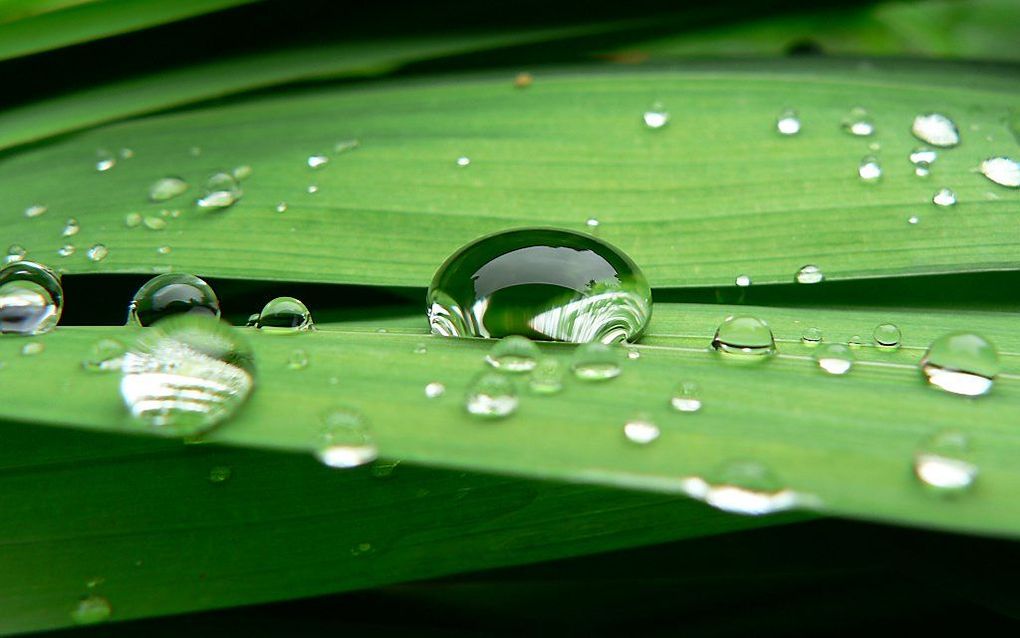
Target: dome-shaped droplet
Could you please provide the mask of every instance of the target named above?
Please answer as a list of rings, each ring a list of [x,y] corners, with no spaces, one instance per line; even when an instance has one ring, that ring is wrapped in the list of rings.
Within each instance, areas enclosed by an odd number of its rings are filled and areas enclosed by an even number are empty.
[[[203,280],[193,275],[181,273],[166,273],[155,277],[138,289],[129,307],[129,315],[128,322],[143,326],[148,326],[168,316],[180,314],[194,314],[220,317],[219,302],[211,287]]]
[[[91,625],[103,622],[109,619],[112,613],[112,606],[106,598],[96,595],[90,595],[80,599],[71,612],[71,619],[74,624],[81,625]]]
[[[468,389],[465,401],[465,408],[472,415],[485,418],[499,418],[511,415],[517,408],[519,400],[514,384],[507,376],[494,372],[482,372],[472,381]]]
[[[873,336],[875,342],[878,347],[884,349],[895,349],[899,347],[901,343],[902,334],[900,328],[894,324],[888,323],[884,323],[879,325],[874,329]]]
[[[46,213],[48,209],[48,206],[37,204],[26,207],[24,211],[24,215],[29,218],[35,218],[40,216]]]
[[[994,157],[982,161],[979,168],[980,172],[989,180],[999,185],[1014,188],[1020,188],[1020,162],[1007,157]]]
[[[930,113],[915,116],[912,126],[912,133],[921,141],[936,147],[953,147],[959,144],[960,140],[959,132],[954,122],[947,116],[937,113]]]
[[[623,428],[625,437],[631,442],[640,445],[646,445],[651,443],[660,437],[660,431],[657,425],[646,416],[639,416],[629,420],[625,423]]]
[[[660,129],[670,122],[670,115],[661,103],[655,102],[643,115],[643,121],[646,127],[652,129]]]
[[[947,430],[939,432],[922,442],[915,453],[914,460],[914,473],[923,486],[938,494],[948,496],[962,493],[970,489],[978,476],[979,468],[974,462],[969,440],[962,432]]]
[[[735,279],[735,285],[739,287],[749,287],[752,283],[751,278],[747,275],[738,275]]]
[[[544,358],[539,360],[529,376],[529,388],[532,393],[543,395],[548,395],[557,393],[563,389],[564,366],[556,358]]]
[[[1,265],[4,265],[23,260],[27,254],[27,250],[22,246],[18,244],[13,244],[8,247],[7,253]]]
[[[873,120],[869,113],[864,109],[860,107],[855,107],[841,120],[841,127],[845,132],[855,136],[872,136],[875,132],[875,125]]]
[[[803,284],[814,284],[822,282],[824,279],[824,274],[818,266],[809,264],[800,268],[796,274],[795,279],[796,283]]]
[[[812,347],[816,346],[823,340],[823,333],[818,327],[806,327],[802,333],[801,340],[803,344]]]
[[[765,322],[755,317],[745,316],[730,316],[725,319],[717,329],[711,346],[722,354],[756,357],[771,355],[775,352],[775,344],[772,331]]]
[[[776,129],[779,134],[786,136],[790,136],[798,134],[801,129],[801,122],[796,111],[792,110],[784,110],[778,117],[776,123]]]
[[[815,359],[820,369],[832,375],[841,375],[845,374],[851,370],[855,358],[849,347],[845,345],[833,343],[819,346],[815,353]]]
[[[812,500],[786,488],[770,469],[759,462],[746,460],[737,460],[724,463],[702,476],[685,477],[682,482],[682,488],[687,495],[700,500],[722,511],[746,515],[763,515],[791,509],[801,505],[810,505]]]
[[[431,399],[440,397],[444,394],[446,389],[444,384],[440,382],[431,382],[426,384],[424,392],[426,397]]]
[[[317,458],[324,464],[330,467],[343,469],[357,467],[372,462],[378,458],[378,448],[363,416],[357,411],[350,408],[340,407],[328,411],[323,417],[323,427],[316,453]]]
[[[57,325],[63,309],[63,294],[59,276],[45,266],[30,261],[17,261],[0,268],[0,334],[36,335],[50,331]]]
[[[629,258],[616,248],[587,234],[551,229],[524,229],[503,232],[474,241],[453,254],[438,270],[429,289],[427,299],[429,320],[433,332],[445,336],[501,337],[516,334],[531,338],[577,342],[634,340],[643,332],[651,315],[651,291],[643,274]]]
[[[99,262],[104,260],[109,254],[109,248],[103,244],[99,243],[92,246],[86,251],[86,255],[89,260],[93,262]]]
[[[149,200],[155,202],[161,202],[169,200],[182,194],[188,190],[189,186],[187,182],[179,177],[170,176],[158,179],[149,187]]]
[[[75,235],[80,232],[80,225],[76,218],[70,218],[66,220],[62,233],[62,237],[70,237]]]
[[[231,206],[241,199],[243,193],[237,180],[229,172],[218,172],[210,177],[205,183],[204,194],[197,202],[199,208],[210,210],[220,210]]]
[[[942,188],[933,195],[932,202],[934,204],[941,207],[947,207],[954,206],[957,202],[956,194],[950,188]]]
[[[622,349],[618,346],[613,346],[595,342],[579,345],[573,354],[572,367],[575,377],[584,381],[603,381],[617,377],[621,372],[621,361],[623,357]]]
[[[247,400],[254,386],[254,357],[250,348],[235,329],[211,316],[177,315],[163,320],[142,332],[137,342],[125,356],[122,367],[121,394],[134,424],[167,436],[192,436],[207,431],[231,417]]]
[[[306,306],[298,299],[291,297],[277,297],[266,304],[259,315],[256,324],[257,328],[270,331],[288,333],[314,329],[314,323],[311,315]]]
[[[534,369],[541,355],[540,351],[537,345],[527,338],[519,335],[510,335],[497,342],[490,350],[485,359],[488,364],[498,369],[508,372],[527,372]]]
[[[858,174],[860,179],[865,182],[877,182],[882,176],[882,169],[876,157],[868,156],[862,159],[858,167]]]
[[[921,369],[930,384],[948,392],[968,396],[979,396],[989,392],[1000,369],[998,354],[994,346],[988,341],[979,335],[967,333],[951,333],[934,340],[921,360]]]
[[[673,409],[680,412],[691,413],[699,411],[702,406],[702,401],[700,397],[700,388],[695,382],[689,381],[679,383],[670,400],[670,404]]]

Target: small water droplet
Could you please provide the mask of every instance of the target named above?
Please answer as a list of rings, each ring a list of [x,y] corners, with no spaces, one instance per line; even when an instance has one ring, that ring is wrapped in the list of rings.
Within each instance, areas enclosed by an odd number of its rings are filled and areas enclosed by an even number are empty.
[[[539,360],[537,364],[531,372],[529,379],[529,388],[532,393],[543,395],[548,395],[557,393],[562,390],[564,373],[563,367],[559,360],[550,357]]]
[[[105,259],[109,253],[109,249],[103,244],[96,244],[90,247],[86,253],[88,259],[93,262],[99,262]]]
[[[48,209],[47,206],[35,204],[27,207],[24,211],[24,215],[29,218],[35,218],[40,216],[46,213]]]
[[[824,274],[818,266],[809,264],[800,268],[796,274],[795,279],[796,283],[801,284],[816,284],[821,282],[825,279]]]
[[[188,151],[188,154],[193,157],[201,156],[202,152],[202,148],[198,146],[191,146]]]
[[[473,415],[486,418],[502,418],[510,415],[517,409],[519,401],[517,393],[513,383],[507,376],[494,372],[483,372],[473,379],[468,389],[465,404],[466,410]]]
[[[914,454],[914,473],[918,480],[927,488],[940,495],[949,496],[965,492],[971,488],[979,473],[979,468],[974,462],[969,440],[962,432],[946,430],[937,433],[922,442]]]
[[[513,84],[515,88],[522,89],[530,87],[533,83],[534,79],[531,73],[521,72],[515,76]]]
[[[61,257],[67,257],[73,255],[75,252],[75,246],[70,244],[66,244],[57,250],[57,254]]]
[[[5,265],[21,261],[24,259],[27,254],[27,250],[22,246],[18,244],[13,244],[8,247],[7,254],[2,265]]]
[[[749,287],[752,282],[750,277],[746,275],[740,275],[735,278],[735,285],[739,287]]]
[[[799,506],[812,504],[812,499],[784,487],[777,477],[766,466],[754,461],[730,461],[719,466],[704,476],[685,477],[681,486],[687,495],[702,501],[720,510],[737,514],[758,516],[792,509]]]
[[[63,293],[59,276],[46,266],[32,262],[19,260],[11,263],[0,269],[0,334],[34,335],[49,332],[57,325],[63,309]]]
[[[979,168],[980,171],[986,178],[999,185],[1014,188],[1020,188],[1020,162],[1007,157],[994,157],[982,161]]]
[[[210,469],[207,479],[210,483],[219,484],[227,482],[232,476],[232,471],[230,467],[224,466],[215,466]]]
[[[936,161],[938,157],[937,151],[936,150],[923,147],[918,147],[911,152],[909,156],[910,162],[916,166],[921,165],[928,167]]]
[[[218,172],[209,177],[205,184],[203,196],[196,203],[199,208],[210,210],[219,210],[227,208],[239,201],[243,194],[238,181],[228,172]]]
[[[950,188],[942,188],[934,194],[932,201],[936,206],[945,207],[954,206],[957,202],[956,194]]]
[[[255,327],[260,329],[279,334],[291,334],[301,331],[314,330],[314,322],[308,308],[299,300],[292,297],[277,297],[266,304],[259,315]]]
[[[345,140],[341,140],[334,145],[334,153],[341,154],[357,149],[360,145],[360,141],[356,139],[349,139]]]
[[[189,189],[189,184],[180,177],[168,176],[157,180],[149,187],[149,197],[150,201],[157,202],[167,201],[184,193]]]
[[[21,354],[24,356],[33,356],[42,353],[45,349],[45,344],[41,342],[33,341],[24,344],[21,349]]]
[[[167,245],[159,246],[156,250],[157,254],[162,255],[169,255],[172,251],[172,247]]]
[[[456,163],[458,166],[463,167],[469,166],[471,162],[470,157],[462,156],[457,158]]]
[[[635,348],[631,347],[632,348],[627,348],[627,358],[630,360],[637,360],[641,358],[641,352]]]
[[[993,388],[994,380],[1001,368],[995,346],[981,336],[969,333],[951,333],[934,340],[921,360],[921,369],[930,384],[945,391],[966,396],[978,396],[986,394]]]
[[[485,358],[486,362],[495,368],[511,373],[528,372],[534,369],[541,353],[537,345],[527,338],[519,335],[510,335],[495,343]]]
[[[378,448],[363,416],[356,410],[345,407],[338,407],[327,412],[322,419],[324,425],[316,452],[317,458],[324,464],[330,467],[342,469],[358,467],[374,461],[378,458]]]
[[[134,228],[139,226],[142,222],[142,215],[136,212],[125,214],[125,225],[129,228]]]
[[[103,372],[115,370],[120,370],[123,362],[122,358],[126,351],[124,344],[116,339],[105,338],[99,340],[92,345],[87,356],[82,360],[82,369],[91,372]]]
[[[917,177],[925,178],[930,176],[931,172],[929,165],[924,164],[916,164],[915,167],[914,172]]]
[[[599,220],[595,218],[590,218],[586,220],[586,226],[592,229],[597,228],[600,224]]]
[[[640,416],[626,422],[624,426],[624,436],[631,442],[640,445],[646,445],[651,443],[660,437],[660,429],[646,416]]]
[[[700,397],[700,387],[695,382],[689,381],[680,382],[670,399],[670,405],[674,410],[685,413],[691,413],[699,411],[702,407],[702,401]]]
[[[428,350],[427,351],[427,346],[423,343],[419,343],[415,345],[413,352],[416,354],[427,354]]]
[[[112,613],[112,607],[107,599],[101,596],[95,595],[90,595],[80,599],[71,613],[71,618],[75,625],[88,625],[97,624],[108,620]]]
[[[319,186],[315,184],[311,184],[306,188],[306,192],[310,194],[315,194],[319,192]]]
[[[130,159],[135,157],[135,151],[129,148],[125,147],[119,150],[119,156],[123,159]]]
[[[371,543],[360,543],[353,546],[350,550],[351,555],[356,557],[359,556],[374,552],[374,549]]]
[[[95,169],[99,172],[105,172],[115,167],[116,163],[116,159],[111,156],[105,156],[98,159],[95,165]]]
[[[425,387],[425,396],[430,399],[442,396],[446,391],[445,385],[439,382],[430,382]]]
[[[164,218],[156,216],[146,216],[144,219],[144,224],[146,228],[156,231],[160,231],[166,228],[168,223]]]
[[[823,340],[823,332],[818,327],[808,327],[804,329],[801,338],[802,342],[808,346],[816,346]]]
[[[121,395],[134,425],[168,436],[194,436],[212,428],[233,416],[246,401],[255,383],[254,353],[235,329],[214,317],[191,314],[171,316],[140,332],[139,339],[124,357],[122,366]]]
[[[847,345],[852,349],[858,349],[864,346],[865,342],[863,338],[859,335],[854,335],[848,340]]]
[[[907,220],[908,224],[912,225],[916,225],[920,222],[920,218],[917,216],[910,216]]]
[[[301,370],[306,368],[309,363],[309,354],[303,349],[295,349],[290,354],[288,358],[287,365],[288,368],[294,370]]]
[[[929,113],[915,116],[911,129],[914,136],[925,143],[942,148],[954,147],[960,143],[960,136],[956,124],[948,117],[939,113]]]
[[[275,207],[275,211],[279,213],[285,213],[288,209],[288,204],[282,201],[277,203]]]
[[[777,118],[776,127],[777,132],[782,135],[789,136],[795,135],[799,133],[801,129],[801,122],[796,111],[787,109],[783,111]]]
[[[853,365],[854,357],[852,352],[847,345],[835,344],[824,344],[819,347],[815,354],[815,359],[820,369],[832,375],[843,375],[850,371]]]
[[[878,181],[882,176],[882,169],[877,159],[873,156],[868,156],[862,159],[858,167],[858,173],[861,180],[869,183]]]
[[[253,172],[253,168],[249,165],[240,165],[235,167],[231,170],[231,174],[236,180],[241,181],[251,176]]]
[[[901,331],[898,326],[890,323],[879,324],[874,330],[873,335],[875,343],[882,349],[897,349],[900,345],[902,336]]]
[[[149,326],[160,320],[173,315],[184,314],[193,314],[210,316],[218,318],[220,314],[220,306],[216,294],[206,282],[193,275],[182,273],[166,273],[157,276],[145,283],[135,294],[129,306],[128,324]]]
[[[573,373],[578,379],[586,381],[600,381],[607,380],[617,377],[621,372],[620,362],[622,357],[621,348],[594,342],[579,345],[574,353],[572,364]]]
[[[321,167],[326,165],[329,161],[329,157],[322,154],[312,154],[307,159],[307,165],[313,169],[317,169]]]
[[[654,103],[650,109],[644,112],[643,117],[643,121],[646,127],[650,129],[661,129],[669,123],[670,119],[670,114],[666,111],[661,103]]]
[[[65,225],[62,231],[62,237],[70,237],[76,235],[80,230],[80,225],[78,221],[74,218],[70,218],[66,220]]]
[[[763,321],[755,317],[745,316],[729,316],[722,322],[716,331],[711,345],[717,351],[725,355],[737,355],[741,357],[766,357],[775,353],[775,344],[772,332],[768,325]]]
[[[861,107],[855,107],[842,119],[841,126],[844,131],[855,136],[872,136],[875,132],[875,127],[874,122],[867,110]]]

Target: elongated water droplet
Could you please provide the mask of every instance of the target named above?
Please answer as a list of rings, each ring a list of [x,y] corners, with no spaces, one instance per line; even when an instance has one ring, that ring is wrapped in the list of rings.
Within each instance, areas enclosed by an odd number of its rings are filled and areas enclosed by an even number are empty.
[[[1007,157],[994,157],[982,161],[979,168],[981,173],[987,178],[993,182],[1002,186],[1014,188],[1020,188],[1020,162]]]
[[[124,344],[116,339],[104,338],[93,344],[87,356],[82,362],[82,369],[91,372],[103,372],[115,370],[120,370],[123,362],[122,358],[126,351]]]
[[[726,355],[735,355],[754,358],[763,357],[774,354],[775,350],[774,338],[771,330],[765,322],[757,318],[748,316],[730,316],[725,319],[717,329],[711,345],[717,351]]]
[[[704,476],[685,477],[682,482],[682,488],[686,494],[723,511],[739,514],[758,516],[787,510],[804,505],[811,505],[813,500],[783,486],[779,479],[765,466],[755,461],[730,461],[719,466]]]
[[[76,235],[80,230],[80,225],[78,221],[74,218],[70,218],[66,220],[65,225],[62,231],[62,237],[70,237]]]
[[[180,177],[168,176],[157,180],[149,187],[149,199],[154,202],[160,202],[169,200],[182,194],[189,189],[189,184]]]
[[[29,218],[33,218],[38,217],[46,213],[48,209],[46,206],[42,205],[36,204],[27,207],[24,211],[24,215]]]
[[[954,122],[948,117],[939,113],[929,113],[916,116],[913,121],[912,130],[913,135],[925,143],[942,148],[953,147],[959,144],[960,140],[959,132]]]
[[[978,396],[986,394],[993,388],[994,380],[1000,369],[998,354],[994,346],[981,336],[969,333],[951,333],[938,338],[929,347],[921,361],[921,369],[930,384],[945,391],[966,396]]]
[[[646,445],[651,443],[660,437],[660,429],[646,416],[639,416],[626,422],[624,426],[624,436],[631,442],[640,445]]]
[[[508,372],[528,372],[534,369],[541,353],[537,345],[527,338],[519,335],[510,335],[497,342],[486,356],[485,361],[495,368]]]
[[[284,334],[310,330],[314,329],[314,323],[311,315],[306,306],[298,299],[291,297],[277,297],[266,304],[259,316],[256,324],[257,328],[273,332]]]
[[[854,355],[848,346],[841,344],[834,344],[824,344],[820,346],[815,353],[815,359],[820,369],[832,375],[843,375],[850,371],[853,365],[854,359]]]
[[[586,220],[586,225],[588,228],[593,230],[597,228],[600,224],[599,220],[595,218],[590,218]]]
[[[70,244],[66,244],[57,250],[58,256],[63,257],[68,257],[74,254],[76,250],[74,246]]]
[[[104,172],[108,171],[113,168],[116,164],[116,159],[111,156],[105,156],[100,158],[96,161],[95,167],[98,172]]]
[[[750,277],[746,275],[740,275],[735,278],[735,285],[739,287],[749,287],[752,282]]]
[[[635,340],[644,330],[651,315],[651,291],[643,274],[626,255],[603,241],[586,234],[554,229],[524,229],[495,234],[475,241],[456,252],[438,269],[429,289],[427,299],[431,329],[434,333],[446,336],[501,337],[517,333],[531,338],[578,342]]]
[[[573,354],[572,369],[576,378],[585,381],[603,381],[617,377],[621,372],[621,361],[623,354],[620,348],[595,342],[579,345]]]
[[[965,492],[971,488],[979,473],[979,468],[974,462],[968,438],[962,432],[947,430],[938,433],[922,442],[914,456],[914,474],[923,485],[939,495],[950,496]]]
[[[861,180],[867,182],[877,182],[882,176],[882,169],[876,158],[872,156],[867,156],[861,160],[858,169],[858,173]]]
[[[806,327],[803,332],[801,339],[804,344],[811,347],[818,345],[823,340],[823,333],[818,327]]]
[[[643,119],[645,126],[650,129],[662,129],[670,120],[670,116],[661,103],[654,103],[650,109],[644,112]]]
[[[134,346],[125,356],[122,367],[121,394],[134,424],[167,436],[192,436],[205,432],[233,416],[246,401],[255,384],[254,356],[250,348],[235,329],[211,316],[193,315],[178,315],[163,319],[143,332]]]
[[[531,372],[529,379],[529,388],[532,393],[543,395],[549,395],[557,393],[562,390],[564,373],[563,366],[557,359],[551,358],[545,358],[539,360],[537,364]]]
[[[465,402],[466,410],[473,415],[485,418],[502,418],[510,415],[517,409],[519,401],[517,393],[513,383],[508,377],[495,372],[483,372],[474,379],[469,386]]]
[[[670,400],[670,404],[674,410],[686,413],[691,413],[699,411],[702,407],[702,402],[700,396],[700,388],[695,382],[689,381],[679,383]]]
[[[230,173],[220,172],[212,175],[206,182],[203,196],[196,202],[199,208],[210,210],[220,210],[234,205],[242,196],[242,191],[238,182]]]
[[[17,261],[0,268],[0,334],[31,335],[42,334],[50,331],[57,325],[63,309],[63,293],[59,276],[46,266],[28,261]]]
[[[309,361],[309,356],[306,350],[302,349],[296,349],[291,352],[287,362],[287,367],[292,370],[302,370],[308,367]]]
[[[445,385],[439,382],[430,382],[425,387],[425,396],[430,399],[442,396],[446,391]]]
[[[378,457],[378,448],[364,418],[359,412],[350,408],[341,407],[330,410],[323,417],[323,426],[316,455],[321,462],[330,467],[343,469],[357,467],[375,461]]]
[[[96,595],[90,595],[80,599],[74,608],[71,612],[71,618],[74,624],[79,625],[91,625],[100,623],[108,620],[112,613],[112,606],[106,598]]]
[[[841,127],[845,132],[855,136],[872,136],[875,132],[875,127],[874,122],[867,110],[860,107],[855,107],[841,120]]]
[[[916,166],[922,165],[928,167],[938,159],[937,150],[920,147],[912,151],[909,156],[910,162]]]
[[[908,224],[912,225],[916,225],[920,222],[920,218],[917,216],[912,216],[907,219]]]
[[[329,158],[327,156],[320,154],[313,154],[307,158],[307,165],[314,170],[326,165],[329,161]]]
[[[99,262],[105,259],[109,253],[109,249],[103,244],[96,244],[90,247],[86,253],[88,259],[93,262]]]
[[[345,140],[341,140],[334,145],[334,153],[340,154],[348,152],[359,148],[360,144],[359,140],[355,139],[349,139]]]
[[[167,226],[168,222],[164,218],[155,216],[146,216],[143,223],[147,229],[157,231],[164,230]]]
[[[166,273],[155,277],[138,289],[129,307],[129,323],[144,326],[149,326],[160,320],[173,315],[184,314],[206,315],[219,318],[220,314],[220,305],[215,293],[207,283],[194,275],[182,273]]]
[[[777,118],[776,127],[778,133],[782,135],[789,136],[795,135],[799,133],[801,129],[801,122],[796,111],[788,109],[783,111]]]
[[[947,207],[955,205],[958,202],[954,191],[948,188],[942,188],[934,194],[932,201],[936,206]]]
[[[796,283],[801,284],[816,284],[822,282],[824,279],[824,274],[818,266],[809,264],[800,268],[796,274],[795,279]]]
[[[875,342],[881,349],[897,349],[900,345],[902,335],[899,327],[894,324],[886,323],[878,325],[874,330],[873,337]]]
[[[167,245],[162,246],[158,246],[156,250],[157,254],[162,255],[169,255],[172,251],[172,247]]]

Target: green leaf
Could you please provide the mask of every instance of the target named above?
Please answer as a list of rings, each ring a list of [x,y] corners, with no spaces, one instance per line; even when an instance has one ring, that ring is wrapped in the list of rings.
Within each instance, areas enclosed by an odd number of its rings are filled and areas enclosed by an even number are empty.
[[[1012,223],[1018,193],[989,183],[973,170],[982,158],[1012,152],[1016,145],[1003,120],[1019,94],[1016,81],[972,68],[876,67],[818,61],[796,69],[783,65],[714,65],[702,70],[663,69],[541,74],[529,90],[514,89],[510,75],[423,84],[421,80],[311,90],[206,107],[107,126],[12,154],[0,167],[8,212],[0,221],[0,235],[17,239],[33,256],[71,273],[144,273],[173,267],[207,276],[423,287],[444,258],[468,240],[504,228],[541,224],[584,230],[587,218],[599,219],[599,235],[624,249],[643,268],[653,287],[730,284],[741,273],[758,283],[790,282],[801,265],[818,264],[829,279],[1015,269],[1020,236],[1002,231]],[[932,110],[948,113],[958,121],[964,141],[958,149],[940,152],[933,180],[916,179],[906,155],[920,143],[908,132],[914,114]],[[218,213],[203,213],[192,204],[204,180],[215,171],[243,164],[254,169],[238,205]],[[853,105],[864,105],[873,112],[879,133],[872,140],[843,134],[838,123]],[[148,185],[166,175],[180,175],[194,187],[171,202],[147,203]],[[127,213],[161,216],[161,209],[181,211],[162,232],[124,226]],[[786,105],[799,109],[805,130],[789,139],[774,133],[775,117]],[[73,215],[82,223],[75,256],[57,259],[62,222]],[[658,99],[673,113],[669,126],[652,132],[641,125],[641,112]],[[130,147],[137,155],[105,172],[95,171],[96,150]],[[863,184],[856,175],[862,156],[878,153],[886,174],[878,184]],[[954,188],[961,202],[949,211],[932,206],[931,197],[940,185]],[[84,250],[95,242],[107,245],[110,256],[98,264],[88,261]],[[313,171],[305,161],[314,152],[335,156],[327,166]],[[36,203],[50,207],[45,216],[28,219],[19,212]],[[358,150],[333,154],[335,142],[360,139]],[[470,167],[456,166],[460,155],[472,158]],[[202,147],[201,156],[189,156],[189,147]]]

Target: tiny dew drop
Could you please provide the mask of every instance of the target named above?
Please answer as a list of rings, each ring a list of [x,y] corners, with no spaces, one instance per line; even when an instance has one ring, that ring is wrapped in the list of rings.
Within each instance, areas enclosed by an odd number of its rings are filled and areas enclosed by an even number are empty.
[[[920,218],[917,216],[912,216],[907,219],[908,224],[912,225],[916,225],[920,222]]]
[[[446,391],[445,385],[439,382],[430,382],[425,387],[424,393],[426,397],[431,399],[442,396]]]
[[[899,327],[894,324],[888,323],[878,325],[874,330],[873,337],[875,342],[881,349],[895,349],[900,346],[902,335]]]
[[[334,152],[340,154],[354,150],[360,147],[360,141],[356,139],[345,139],[337,142],[334,146]]]
[[[465,167],[471,165],[471,159],[466,156],[459,156],[456,161],[457,166],[461,167]]]
[[[625,437],[631,442],[640,445],[648,445],[660,437],[660,429],[647,416],[640,416],[626,422],[623,429]]]
[[[519,403],[519,399],[513,383],[507,376],[494,372],[483,372],[474,378],[469,386],[465,402],[465,407],[469,414],[484,418],[500,418],[508,416],[515,412]]]
[[[597,218],[590,218],[586,220],[586,226],[591,229],[597,228],[601,224]]]
[[[641,358],[641,353],[637,348],[631,347],[627,347],[627,358],[630,360],[637,360]]]
[[[824,274],[818,266],[809,264],[800,268],[796,274],[795,279],[796,283],[801,284],[816,284],[822,282],[824,279]]]
[[[564,373],[563,366],[558,360],[550,357],[539,360],[529,376],[529,388],[532,393],[542,395],[549,395],[557,393],[562,390]]]
[[[739,287],[749,287],[752,282],[750,277],[746,275],[740,275],[735,278],[735,285]]]
[[[960,136],[956,124],[948,117],[939,113],[929,113],[915,116],[911,130],[914,136],[927,144],[942,148],[954,147],[960,143]]]
[[[282,201],[277,203],[275,207],[275,211],[279,213],[285,213],[288,209],[288,204]]]
[[[33,218],[38,217],[42,215],[47,212],[48,208],[43,205],[36,204],[28,206],[24,211],[24,215],[29,218]]]
[[[189,184],[180,177],[170,176],[156,180],[149,188],[149,200],[155,202],[160,202],[169,200],[182,194],[188,190]]]
[[[104,260],[109,255],[109,249],[103,244],[99,243],[90,247],[86,253],[88,259],[93,262],[99,262]]]
[[[736,460],[725,463],[702,476],[685,477],[682,481],[682,488],[687,495],[702,501],[722,511],[745,515],[763,515],[792,509],[801,505],[811,504],[811,500],[783,486],[777,477],[764,465],[755,461]]]
[[[112,606],[106,598],[96,595],[90,595],[80,599],[71,613],[71,618],[74,623],[78,625],[90,625],[100,623],[108,620],[112,613]]]
[[[62,233],[62,237],[70,237],[76,235],[80,230],[80,225],[78,221],[74,218],[70,218],[66,220]]]
[[[309,361],[309,354],[303,349],[295,349],[289,355],[287,363],[287,367],[292,370],[302,370],[308,367]]]
[[[866,156],[861,161],[858,167],[858,174],[860,179],[865,182],[877,182],[882,176],[882,169],[877,159],[873,156]]]
[[[936,150],[922,147],[919,147],[912,151],[909,156],[910,162],[916,166],[920,165],[929,166],[936,161],[938,156]]]
[[[219,484],[227,482],[232,476],[232,471],[230,467],[224,466],[215,466],[210,469],[207,479],[210,483]]]
[[[648,110],[643,113],[643,121],[646,127],[650,129],[660,129],[670,122],[670,114],[667,112],[662,104],[657,102]]]
[[[0,334],[33,335],[42,334],[50,331],[58,324],[63,308],[63,292],[59,276],[46,266],[34,262],[19,260],[0,268]]]
[[[306,191],[309,194],[315,194],[319,192],[319,186],[315,184],[309,184],[311,185],[307,186]]]
[[[872,136],[875,132],[875,127],[874,122],[870,115],[864,108],[859,107],[855,107],[841,120],[841,127],[847,133],[856,136]]]
[[[231,174],[236,180],[240,181],[246,179],[251,176],[253,172],[253,168],[249,165],[239,165],[231,170]]]
[[[99,172],[105,172],[115,167],[116,163],[116,159],[111,156],[106,156],[98,159],[95,165],[95,169]]]
[[[324,464],[330,467],[343,469],[357,467],[375,461],[378,457],[378,448],[364,419],[358,411],[345,407],[336,407],[322,416],[323,425],[316,453],[317,458]]]
[[[493,367],[510,373],[528,372],[534,369],[541,353],[537,345],[526,337],[518,335],[510,335],[495,343],[485,358],[486,362]]]
[[[218,172],[209,177],[205,184],[203,196],[195,202],[199,208],[210,210],[218,210],[227,208],[239,201],[243,194],[237,179],[228,172]]]
[[[1020,188],[1020,162],[1007,157],[994,157],[983,160],[979,168],[980,172],[989,180],[999,185],[1014,188]]]
[[[817,350],[814,357],[820,369],[832,375],[843,375],[850,371],[853,365],[854,355],[848,346],[834,343],[821,345]]]
[[[321,154],[312,154],[307,159],[307,166],[313,169],[317,169],[324,166],[329,162],[329,158],[325,155]]]
[[[274,333],[290,334],[314,329],[314,323],[308,308],[299,300],[292,297],[277,297],[266,304],[259,315],[255,327]]]
[[[864,339],[859,335],[854,335],[848,340],[847,345],[852,349],[859,349],[865,345]]]
[[[921,369],[929,384],[951,393],[967,396],[980,396],[988,393],[992,388],[1000,369],[998,354],[994,346],[981,336],[969,333],[951,333],[938,338],[932,342],[921,361]]]
[[[670,400],[670,405],[674,410],[685,413],[691,413],[699,411],[702,407],[702,401],[700,397],[700,388],[696,383],[689,381],[679,383]]]
[[[156,250],[157,254],[162,255],[169,255],[172,251],[172,247],[167,245],[159,246]]]
[[[57,250],[57,254],[61,257],[68,257],[74,254],[76,250],[74,245],[66,244]]]
[[[24,344],[21,349],[21,354],[24,356],[33,356],[42,353],[45,349],[45,344],[37,341],[33,341]]]
[[[416,354],[427,354],[428,350],[427,351],[427,346],[423,343],[419,343],[415,345],[413,352]]]
[[[139,288],[129,306],[128,324],[147,326],[172,315],[183,314],[206,315],[219,318],[220,314],[220,305],[215,293],[205,281],[193,275],[181,273],[166,273],[155,277]]]
[[[119,150],[119,156],[123,159],[130,159],[135,156],[135,152],[130,148],[124,147]]]
[[[801,339],[804,344],[808,346],[816,346],[823,340],[823,333],[818,327],[806,327],[802,333]]]
[[[145,227],[150,230],[161,231],[167,227],[168,223],[163,217],[153,216],[146,216],[143,222]]]
[[[946,430],[937,433],[922,442],[914,454],[914,474],[923,486],[937,494],[948,496],[965,492],[971,488],[979,473],[979,468],[974,462],[969,440],[962,432]]]
[[[790,136],[798,134],[801,129],[801,122],[796,111],[788,109],[780,113],[776,122],[776,129],[779,134],[786,136]]]
[[[725,355],[753,358],[766,357],[775,353],[775,341],[771,330],[765,322],[755,317],[745,316],[730,316],[725,319],[717,329],[711,344],[715,350]]]
[[[83,369],[90,372],[104,372],[120,369],[123,362],[122,358],[126,351],[124,344],[116,339],[105,338],[99,340],[91,346],[88,354],[82,362]]]
[[[621,371],[621,361],[622,355],[620,348],[596,342],[583,344],[577,347],[573,355],[572,368],[575,377],[584,381],[603,381],[617,377]]]
[[[954,206],[957,202],[956,194],[950,188],[942,188],[935,193],[932,199],[933,204],[942,207],[947,207]]]

